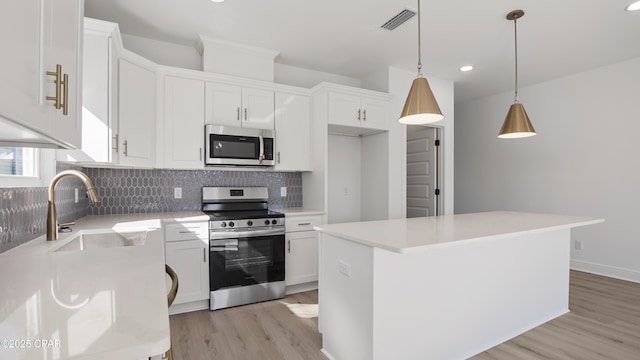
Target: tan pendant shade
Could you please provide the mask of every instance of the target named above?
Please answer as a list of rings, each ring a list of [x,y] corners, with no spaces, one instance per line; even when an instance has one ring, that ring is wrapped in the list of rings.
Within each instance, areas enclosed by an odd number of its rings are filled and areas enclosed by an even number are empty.
[[[504,122],[498,136],[500,138],[516,138],[527,137],[536,135],[535,129],[534,129],[522,104],[518,103],[514,103],[510,107]]]
[[[444,117],[435,98],[426,78],[422,77],[418,77],[413,82],[402,112],[399,122],[405,124],[426,124],[436,122],[442,120]]]

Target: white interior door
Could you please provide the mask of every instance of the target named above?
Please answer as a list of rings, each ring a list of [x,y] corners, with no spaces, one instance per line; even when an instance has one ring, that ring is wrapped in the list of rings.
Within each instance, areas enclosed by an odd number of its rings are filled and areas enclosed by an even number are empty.
[[[435,192],[437,180],[437,154],[435,143],[437,136],[437,128],[419,126],[407,126],[407,164],[406,168],[407,198],[406,218],[416,217],[431,216],[436,215],[437,199]]]

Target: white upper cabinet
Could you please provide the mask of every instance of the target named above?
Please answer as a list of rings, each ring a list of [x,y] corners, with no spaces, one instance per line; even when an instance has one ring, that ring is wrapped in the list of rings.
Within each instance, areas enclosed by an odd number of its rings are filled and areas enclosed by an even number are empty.
[[[0,115],[35,135],[21,139],[42,146],[53,145],[68,148],[75,148],[81,145],[81,126],[79,112],[81,101],[81,57],[79,52],[82,35],[83,1],[79,0],[59,0],[53,1],[26,0],[22,1],[5,1],[0,4],[0,42],[3,48],[3,53],[11,56],[0,56]],[[19,140],[0,133],[0,140]]]
[[[334,125],[339,125],[353,127],[362,127],[370,129],[384,130],[388,129],[385,118],[386,112],[387,101],[378,99],[364,95],[356,95],[348,93],[334,92],[329,92],[329,112],[328,123]]]
[[[205,108],[206,124],[225,125],[240,127],[263,129],[274,129],[274,91],[210,82],[206,82],[206,106]]]
[[[164,142],[159,150],[164,152],[164,167],[172,168],[195,169],[204,167],[204,150],[205,82],[201,80],[189,79],[171,76],[165,76],[164,81]]]
[[[124,58],[119,59],[118,94],[118,115],[119,163],[123,165],[150,167],[154,166],[155,156],[156,102],[156,72],[144,64],[142,59],[135,60],[136,56],[130,55],[132,61]]]
[[[276,157],[276,161],[275,170],[282,171],[311,171],[311,98],[308,96],[283,93],[275,93],[275,103]]]

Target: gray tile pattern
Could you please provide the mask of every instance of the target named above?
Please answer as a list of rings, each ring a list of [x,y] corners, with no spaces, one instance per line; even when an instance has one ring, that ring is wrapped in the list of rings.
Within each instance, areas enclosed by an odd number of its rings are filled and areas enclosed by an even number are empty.
[[[45,233],[48,193],[47,187],[31,187],[27,188],[16,187],[12,188],[0,188],[0,253],[35,238]],[[56,187],[56,208],[60,223],[72,222],[88,214],[88,200],[85,196],[85,186],[78,178],[66,177],[59,182]],[[83,171],[82,167],[65,164],[58,164],[57,171],[72,169]],[[79,189],[79,203],[75,203],[75,188]]]
[[[270,208],[297,207],[302,206],[302,173],[246,171],[198,170],[125,169],[111,168],[85,168],[85,172],[92,180],[101,198],[101,203],[89,205],[89,214],[96,215],[184,211],[198,211],[201,207],[201,187],[206,186],[263,186],[268,187]],[[182,187],[182,199],[174,199],[174,187]],[[280,189],[283,185],[287,187],[287,197],[280,197]]]

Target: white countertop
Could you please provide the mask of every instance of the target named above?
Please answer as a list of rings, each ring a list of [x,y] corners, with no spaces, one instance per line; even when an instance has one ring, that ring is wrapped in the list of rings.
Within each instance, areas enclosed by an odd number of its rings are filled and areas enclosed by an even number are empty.
[[[292,208],[272,208],[271,210],[283,213],[286,216],[302,216],[323,215],[324,211],[307,208],[301,207],[294,207]]]
[[[400,253],[406,253],[425,250],[434,246],[450,246],[462,241],[489,239],[500,237],[562,229],[599,223],[605,219],[559,215],[516,212],[495,211],[478,213],[402,219],[347,223],[321,225],[313,228],[318,231],[366,245]]]
[[[201,213],[164,213],[131,215],[89,216],[77,221],[72,233],[60,233],[58,241],[45,241],[44,236],[0,254],[0,354],[0,359],[139,359],[164,353],[170,345],[164,253],[164,238],[161,228],[161,221],[205,221],[209,219]],[[143,245],[55,252],[79,233],[97,232],[101,229],[112,229],[116,231],[137,230],[148,231]],[[11,344],[22,348],[8,348]]]

